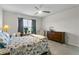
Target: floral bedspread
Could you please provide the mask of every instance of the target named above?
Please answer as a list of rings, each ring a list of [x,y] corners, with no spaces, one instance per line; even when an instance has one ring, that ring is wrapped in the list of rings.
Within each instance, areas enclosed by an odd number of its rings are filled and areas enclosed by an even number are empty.
[[[17,37],[13,37],[11,42],[8,46],[9,51],[10,49],[10,54],[13,55],[39,55],[45,52],[48,52],[49,51],[48,46],[48,44],[46,38],[38,35],[27,35],[29,36]]]

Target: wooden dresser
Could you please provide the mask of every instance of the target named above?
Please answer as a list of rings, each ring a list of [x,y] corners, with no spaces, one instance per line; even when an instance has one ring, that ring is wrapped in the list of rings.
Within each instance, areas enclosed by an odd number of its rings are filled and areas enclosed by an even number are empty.
[[[47,31],[47,36],[49,40],[51,40],[62,43],[65,43],[65,32],[59,32]]]

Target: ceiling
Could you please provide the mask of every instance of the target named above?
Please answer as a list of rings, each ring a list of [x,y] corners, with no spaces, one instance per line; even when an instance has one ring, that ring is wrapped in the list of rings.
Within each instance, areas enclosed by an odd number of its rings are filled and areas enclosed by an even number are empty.
[[[58,12],[72,8],[77,7],[79,6],[78,4],[41,4],[42,7],[40,9],[40,10],[51,11],[51,13],[46,13],[36,14],[35,16],[35,13],[39,10],[35,9],[35,5],[37,7],[41,6],[39,4],[1,4],[0,7],[4,8],[2,9],[4,10],[13,11],[11,12],[16,12],[28,15],[32,16],[43,17],[53,14]]]

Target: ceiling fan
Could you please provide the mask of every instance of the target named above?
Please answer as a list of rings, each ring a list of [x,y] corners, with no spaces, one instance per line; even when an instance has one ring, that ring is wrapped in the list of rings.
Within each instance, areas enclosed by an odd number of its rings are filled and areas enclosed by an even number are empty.
[[[41,4],[38,8],[37,6],[33,7],[37,10],[35,13],[35,15],[43,13],[52,13],[49,11],[45,10],[41,10],[42,6]]]

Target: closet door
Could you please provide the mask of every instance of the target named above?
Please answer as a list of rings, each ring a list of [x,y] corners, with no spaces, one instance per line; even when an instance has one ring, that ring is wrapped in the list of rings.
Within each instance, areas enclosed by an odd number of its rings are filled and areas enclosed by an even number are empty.
[[[3,27],[2,23],[3,25],[3,15],[2,8],[0,8],[0,30],[2,30],[2,25]],[[5,23],[4,22],[4,24],[5,24]]]

